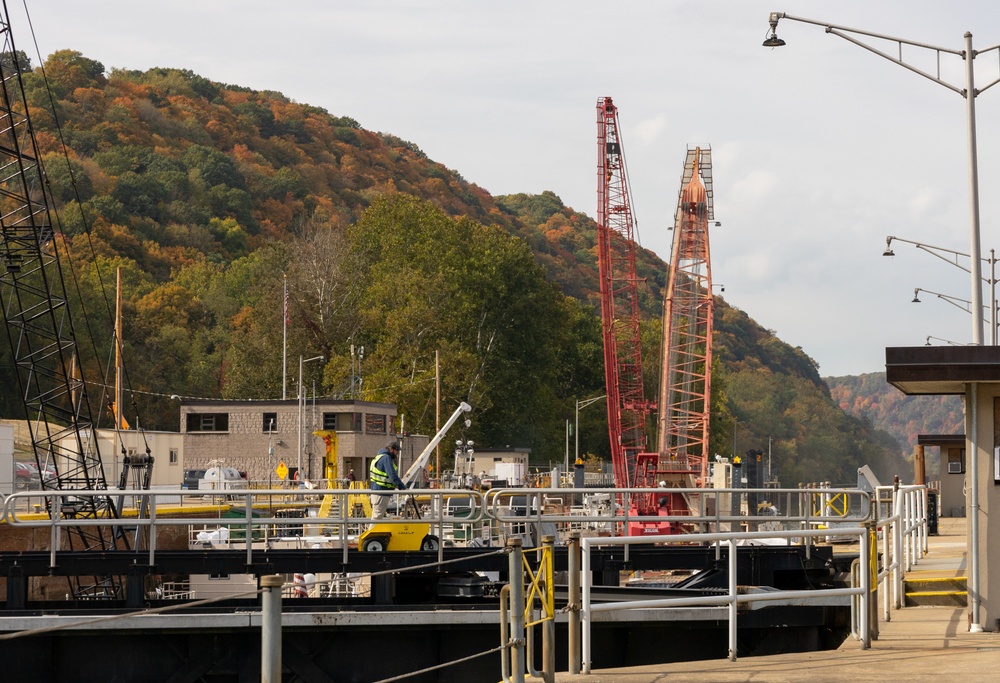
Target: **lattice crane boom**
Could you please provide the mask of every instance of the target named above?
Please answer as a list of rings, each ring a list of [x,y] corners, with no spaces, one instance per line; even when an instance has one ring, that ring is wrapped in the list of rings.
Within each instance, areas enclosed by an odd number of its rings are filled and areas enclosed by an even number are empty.
[[[646,400],[643,385],[638,292],[635,262],[634,222],[617,109],[610,97],[601,97],[597,103],[598,147],[598,197],[597,220],[600,293],[609,428],[616,486],[625,487],[635,486],[638,454],[646,449],[646,418],[654,407]]]
[[[660,455],[659,472],[684,471],[696,473],[699,483],[705,483],[708,467],[711,382],[713,316],[714,309],[709,242],[709,224],[714,218],[711,166],[711,150],[696,147],[688,150],[675,219],[673,243],[664,308],[663,335],[664,362],[661,367],[657,450]]]
[[[78,361],[76,338],[59,261],[39,153],[31,123],[21,78],[21,66],[4,5],[0,14],[0,52],[5,57],[0,60],[0,276],[0,299],[16,372],[17,388],[23,401],[37,465],[42,473],[46,464],[56,468],[55,481],[41,477],[42,488],[65,490],[103,490],[108,488],[96,439],[87,388]],[[65,518],[95,518],[118,517],[117,509],[109,495],[76,496],[48,513]],[[126,544],[121,535],[102,526],[67,527],[66,537],[73,550],[111,550]],[[89,584],[79,576],[70,580],[75,597],[112,598],[121,596],[122,587],[118,577],[100,576]]]

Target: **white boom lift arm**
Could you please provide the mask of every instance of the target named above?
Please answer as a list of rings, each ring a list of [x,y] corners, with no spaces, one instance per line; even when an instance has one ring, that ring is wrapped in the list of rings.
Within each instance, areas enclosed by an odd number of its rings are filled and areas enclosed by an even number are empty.
[[[417,475],[420,471],[427,463],[431,454],[450,429],[463,413],[471,411],[471,406],[462,401],[456,410],[419,456],[412,464],[401,478],[408,488],[416,479]]]

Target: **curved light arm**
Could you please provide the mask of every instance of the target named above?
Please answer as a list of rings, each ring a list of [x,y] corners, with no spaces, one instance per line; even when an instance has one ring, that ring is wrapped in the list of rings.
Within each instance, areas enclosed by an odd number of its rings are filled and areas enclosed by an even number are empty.
[[[770,19],[772,29],[776,27],[778,19],[783,19],[820,26],[827,32],[846,40],[904,68],[935,82],[964,97],[967,89],[956,86],[942,79],[940,73],[940,57],[941,53],[957,56],[965,60],[965,50],[956,50],[863,30],[795,16],[782,12],[771,12]],[[902,49],[903,45],[937,52],[937,74],[931,74],[906,62],[903,58]],[[853,36],[864,36],[896,43],[898,56],[891,55]],[[1000,50],[1000,44],[992,47],[976,51],[973,57],[995,50]],[[1000,81],[999,77],[987,85],[976,90],[975,95],[980,94]]]
[[[892,241],[902,242],[914,245],[918,249],[920,249],[950,264],[955,266],[968,273],[971,272],[969,268],[959,263],[958,257],[969,258],[969,254],[946,248],[918,242],[896,236],[888,235],[886,239],[887,248],[883,255],[890,256],[895,256],[891,249],[891,245]],[[991,258],[982,257],[981,261],[988,264],[993,265],[998,261],[991,251]],[[981,279],[988,284],[992,284],[995,280],[985,277]],[[942,253],[951,254],[954,258],[949,258],[942,255]]]
[[[926,346],[931,346],[930,340],[932,339],[943,342],[949,345],[956,346],[965,346],[963,344],[942,338],[937,337],[929,335],[927,337]]]
[[[937,297],[955,306],[968,313],[971,313],[971,302],[968,300],[937,292],[918,287],[914,289],[914,298],[911,302],[920,303],[918,296],[919,292],[923,292]]]
[[[600,396],[581,400],[577,400],[577,410],[584,408],[598,401],[605,399],[607,395],[602,395]]]

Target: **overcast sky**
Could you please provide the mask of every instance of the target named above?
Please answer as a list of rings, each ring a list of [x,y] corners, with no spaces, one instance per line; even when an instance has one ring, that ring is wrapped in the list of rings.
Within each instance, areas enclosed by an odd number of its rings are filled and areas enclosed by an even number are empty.
[[[568,206],[596,216],[596,100],[611,95],[617,105],[641,243],[669,260],[669,232],[687,145],[712,146],[717,227],[711,234],[714,281],[725,285],[724,298],[816,360],[824,377],[882,371],[885,346],[923,345],[929,336],[960,343],[972,341],[970,314],[927,293],[911,304],[915,286],[967,301],[971,298],[968,274],[907,244],[894,244],[895,258],[883,258],[887,234],[965,253],[970,252],[969,161],[964,97],[810,24],[781,20],[777,34],[789,44],[781,49],[763,48],[771,10],[956,50],[964,49],[964,32],[971,31],[979,52],[1000,43],[1000,7],[988,2],[859,1],[637,0],[612,3],[587,0],[419,0],[197,1],[46,0],[27,4],[40,54],[69,48],[101,62],[108,68],[182,67],[215,81],[282,92],[290,98],[354,118],[365,128],[398,135],[493,194],[556,192]],[[1000,115],[1000,86],[977,97],[983,251],[1000,247]],[[8,7],[17,47],[35,55],[24,7],[12,0]],[[998,77],[1000,58],[995,50],[975,59],[976,83],[981,88]],[[961,58],[941,56],[941,76],[962,88],[965,80]],[[902,56],[930,72],[938,69],[935,52],[905,48]],[[895,55],[893,44],[877,45]]]

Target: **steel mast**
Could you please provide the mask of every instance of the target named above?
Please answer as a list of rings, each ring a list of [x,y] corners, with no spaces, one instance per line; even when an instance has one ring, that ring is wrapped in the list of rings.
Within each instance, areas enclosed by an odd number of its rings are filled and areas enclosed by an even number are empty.
[[[597,220],[599,277],[609,430],[616,486],[636,487],[638,454],[646,449],[646,419],[654,407],[645,399],[642,371],[640,328],[640,314],[635,263],[634,223],[617,110],[610,97],[603,97],[597,101],[598,149],[598,197]]]
[[[674,236],[664,308],[663,335],[663,363],[661,369],[657,450],[660,455],[659,470],[662,475],[688,481],[674,485],[706,484],[708,467],[713,323],[714,302],[712,288],[708,227],[714,216],[710,149],[696,147],[687,151],[675,219]]]

